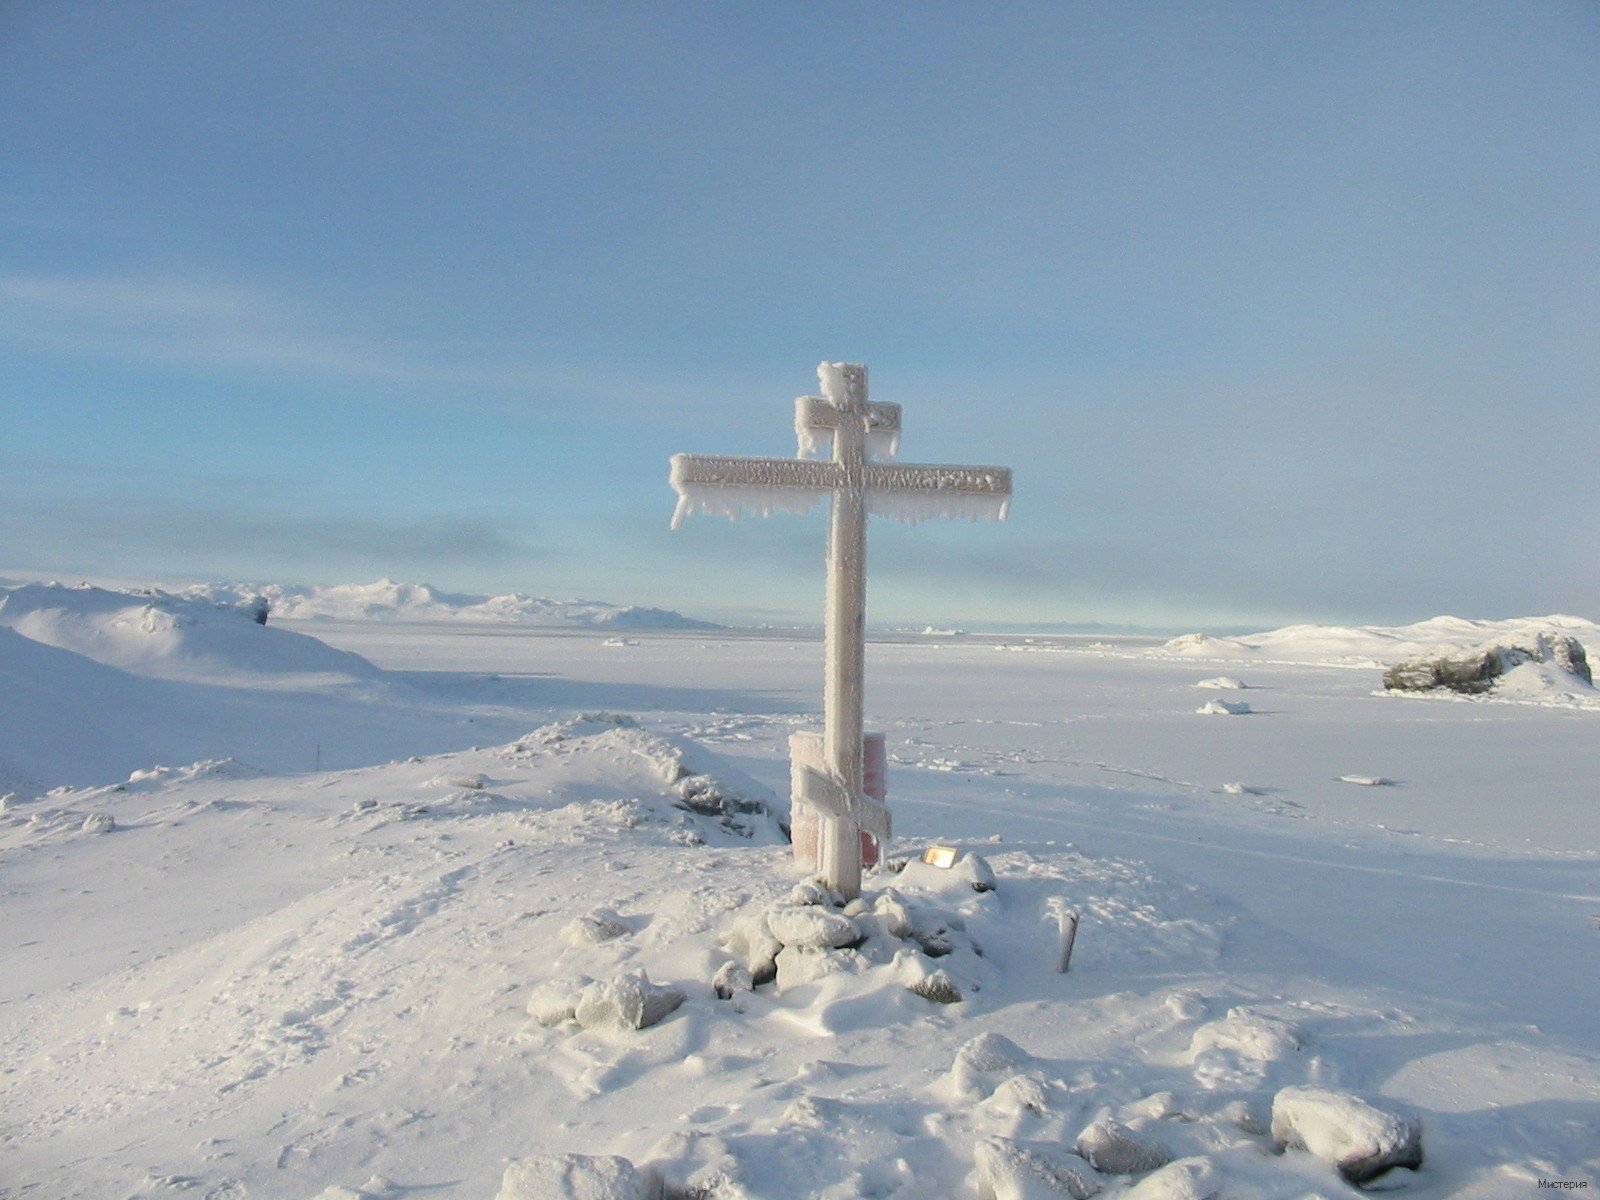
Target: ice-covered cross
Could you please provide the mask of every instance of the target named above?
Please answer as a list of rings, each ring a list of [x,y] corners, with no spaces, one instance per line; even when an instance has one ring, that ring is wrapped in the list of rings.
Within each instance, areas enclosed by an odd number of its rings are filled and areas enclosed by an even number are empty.
[[[831,498],[826,611],[823,755],[828,775],[805,769],[802,798],[824,815],[819,864],[825,884],[851,898],[860,894],[860,831],[888,837],[888,810],[863,792],[863,719],[866,517],[872,513],[915,523],[930,518],[1004,519],[1012,493],[1009,468],[878,463],[871,456],[893,457],[899,446],[900,406],[867,401],[867,369],[860,364],[824,363],[817,368],[823,396],[798,398],[794,417],[800,452],[795,459],[683,455],[672,456],[670,480],[679,497],[672,528],[697,510],[736,517],[746,509],[765,516],[774,511],[809,512],[825,497]],[[807,460],[831,436],[832,461]]]

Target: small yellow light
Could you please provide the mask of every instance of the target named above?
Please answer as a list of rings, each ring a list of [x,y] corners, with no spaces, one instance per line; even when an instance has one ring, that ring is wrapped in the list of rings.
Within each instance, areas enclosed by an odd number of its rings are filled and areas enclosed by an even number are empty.
[[[931,845],[924,851],[923,862],[936,867],[948,869],[952,867],[958,856],[958,851],[954,847],[939,845]]]

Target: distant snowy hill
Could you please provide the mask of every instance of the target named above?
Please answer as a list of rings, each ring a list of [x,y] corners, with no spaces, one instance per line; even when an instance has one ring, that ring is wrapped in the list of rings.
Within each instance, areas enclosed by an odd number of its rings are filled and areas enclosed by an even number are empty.
[[[333,648],[310,636],[257,623],[249,605],[178,596],[155,590],[125,592],[84,585],[30,584],[0,591],[0,624],[34,641],[79,654],[98,663],[157,678],[265,688],[368,681],[382,674],[362,656]]]
[[[450,622],[614,629],[705,630],[719,626],[659,608],[614,605],[593,601],[560,601],[514,593],[496,596],[442,592],[428,585],[379,579],[376,583],[323,586],[223,583],[183,588],[182,596],[232,604],[245,603],[257,595],[267,598],[275,618],[295,620]]]
[[[1561,614],[1496,621],[1441,616],[1409,625],[1394,627],[1372,626],[1349,627],[1302,624],[1236,637],[1217,637],[1195,633],[1169,640],[1157,653],[1204,659],[1238,660],[1368,667],[1388,666],[1402,660],[1467,649],[1493,641],[1553,633],[1567,634],[1584,644],[1591,654],[1600,653],[1600,625],[1581,618]]]

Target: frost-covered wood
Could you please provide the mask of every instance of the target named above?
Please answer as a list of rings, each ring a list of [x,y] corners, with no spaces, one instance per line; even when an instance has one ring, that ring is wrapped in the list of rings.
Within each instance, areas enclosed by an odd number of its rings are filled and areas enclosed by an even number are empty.
[[[672,457],[669,479],[679,498],[671,524],[676,528],[691,513],[704,512],[736,518],[747,510],[764,516],[776,511],[807,513],[826,496],[830,498],[825,654],[824,763],[828,779],[806,775],[798,799],[825,814],[816,858],[824,881],[848,900],[860,895],[861,831],[888,836],[887,810],[868,797],[864,789],[862,707],[864,679],[865,533],[867,516],[879,515],[913,523],[935,518],[1002,519],[1008,514],[1012,479],[1009,468],[871,463],[869,457],[897,453],[901,423],[900,406],[867,401],[867,370],[862,364],[820,363],[821,396],[796,400],[795,427],[800,457],[793,460],[680,454]],[[831,441],[831,462],[810,461],[803,456],[818,451],[825,439]]]

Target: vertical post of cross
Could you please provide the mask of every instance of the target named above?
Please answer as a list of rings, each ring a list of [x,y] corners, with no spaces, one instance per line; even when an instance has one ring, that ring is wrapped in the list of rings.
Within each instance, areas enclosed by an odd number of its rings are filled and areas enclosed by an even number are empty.
[[[859,364],[827,363],[819,371],[824,398],[841,413],[833,432],[833,459],[843,478],[832,494],[825,627],[824,755],[829,772],[852,797],[863,792],[863,755],[865,572],[866,367]],[[860,894],[861,874],[860,833],[854,822],[825,817],[819,841],[819,864],[824,879],[849,899]]]

